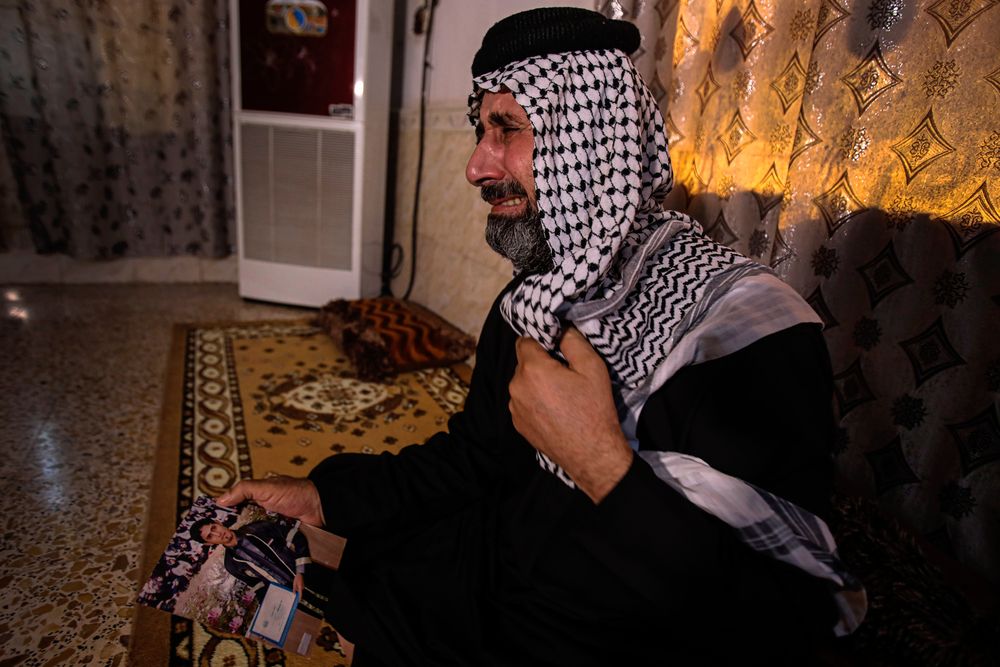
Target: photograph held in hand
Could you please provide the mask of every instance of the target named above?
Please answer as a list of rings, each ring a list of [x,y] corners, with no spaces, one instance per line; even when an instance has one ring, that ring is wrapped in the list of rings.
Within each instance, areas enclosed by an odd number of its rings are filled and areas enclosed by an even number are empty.
[[[200,622],[216,630],[258,638],[278,647],[306,655],[319,632],[326,596],[316,590],[326,568],[336,569],[339,565],[345,540],[294,518],[267,510],[258,503],[236,500],[228,508],[205,495],[195,500],[190,511],[184,517],[138,597],[140,603]]]

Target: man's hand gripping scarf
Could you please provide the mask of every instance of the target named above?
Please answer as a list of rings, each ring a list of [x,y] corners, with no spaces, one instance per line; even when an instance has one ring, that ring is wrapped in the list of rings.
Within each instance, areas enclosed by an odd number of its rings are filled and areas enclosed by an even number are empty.
[[[534,166],[537,204],[555,263],[552,272],[529,276],[500,303],[504,318],[520,334],[532,337],[549,350],[555,349],[566,320],[578,328],[608,363],[625,435],[636,449],[635,429],[645,400],[682,366],[724,356],[767,335],[802,322],[818,322],[810,306],[766,268],[705,237],[697,223],[680,212],[662,210],[661,203],[674,184],[661,113],[630,60],[619,50],[566,52],[526,58],[475,78],[470,103],[470,121],[477,123],[482,93],[509,90],[528,115],[535,139]],[[731,525],[748,546],[831,582],[841,616],[834,632],[845,635],[859,626],[866,609],[864,589],[840,564],[832,536],[823,520],[791,503],[716,470],[699,459],[674,452],[639,452],[663,481],[704,510]],[[556,464],[538,452],[539,463],[570,485],[574,484]]]

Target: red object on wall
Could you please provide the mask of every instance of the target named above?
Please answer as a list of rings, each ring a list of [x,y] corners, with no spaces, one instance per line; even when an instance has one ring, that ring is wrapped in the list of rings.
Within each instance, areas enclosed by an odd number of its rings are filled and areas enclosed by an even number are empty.
[[[241,108],[247,111],[265,111],[327,116],[350,117],[355,76],[356,0],[307,0],[301,3],[290,0],[242,0],[239,4]],[[320,24],[323,16],[315,16],[319,4],[326,8],[326,33],[318,36],[300,28],[309,11]],[[287,12],[287,31],[275,32],[276,21]]]

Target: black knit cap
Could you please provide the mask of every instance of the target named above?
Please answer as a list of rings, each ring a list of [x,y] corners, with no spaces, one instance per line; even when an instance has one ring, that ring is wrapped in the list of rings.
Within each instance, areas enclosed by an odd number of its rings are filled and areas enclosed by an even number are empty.
[[[494,24],[484,36],[482,45],[473,60],[472,69],[473,77],[495,70],[512,62],[535,56],[572,51],[610,49],[619,49],[627,54],[634,52],[640,45],[640,33],[634,25],[626,21],[610,19],[594,11],[571,7],[549,7],[524,11],[505,18]]]

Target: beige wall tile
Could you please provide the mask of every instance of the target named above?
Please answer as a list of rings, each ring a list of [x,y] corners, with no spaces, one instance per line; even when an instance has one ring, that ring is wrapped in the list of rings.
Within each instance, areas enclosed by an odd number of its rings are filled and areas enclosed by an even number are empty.
[[[59,282],[64,257],[60,256],[43,256],[32,253],[18,252],[0,253],[0,282],[11,284],[50,283]]]
[[[136,268],[133,260],[125,259],[105,261],[98,261],[80,260],[64,257],[60,273],[60,282],[71,284],[104,283],[119,283],[132,282],[135,276]]]
[[[94,261],[78,260],[62,255],[39,255],[32,252],[14,251],[0,254],[0,283],[17,284],[44,284],[67,283],[71,284],[140,282],[144,283],[201,282],[235,283],[238,279],[238,263],[235,256],[219,259],[208,259],[184,256],[167,258],[130,258],[106,261]]]
[[[430,308],[465,331],[478,335],[483,320],[496,295],[511,278],[510,264],[487,247],[483,237],[487,207],[479,198],[478,190],[465,181],[465,165],[474,147],[473,133],[463,117],[464,109],[443,108],[427,115],[435,120],[426,129],[424,167],[418,227],[418,255],[416,276],[410,299]],[[403,246],[405,260],[399,275],[392,284],[394,294],[401,297],[407,286],[411,258],[410,237],[413,197],[417,159],[417,130],[412,118],[404,113],[400,135],[400,150],[397,183],[396,242]]]
[[[187,257],[157,258],[135,260],[134,282],[165,282],[169,283],[178,282],[199,282],[201,278],[201,260],[196,257]]]
[[[208,259],[202,258],[200,261],[200,280],[203,282],[213,282],[234,283],[238,282],[238,261],[236,256],[234,255],[220,259]]]

